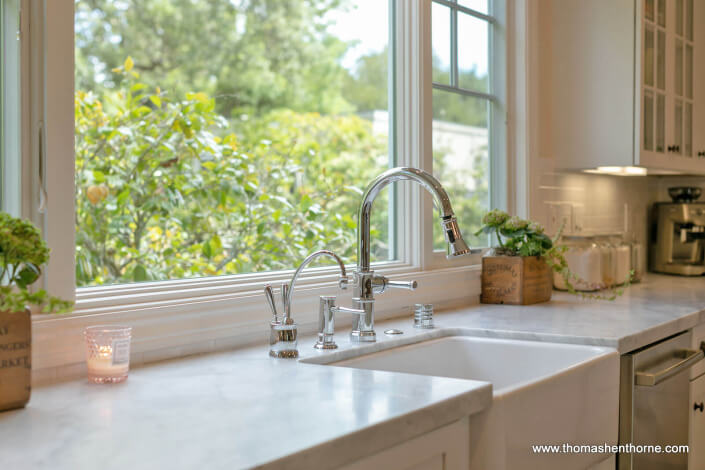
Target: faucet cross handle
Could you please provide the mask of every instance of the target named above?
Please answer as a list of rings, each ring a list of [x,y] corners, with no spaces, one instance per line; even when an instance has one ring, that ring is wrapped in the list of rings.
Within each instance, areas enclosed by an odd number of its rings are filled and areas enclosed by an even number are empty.
[[[410,281],[388,281],[387,288],[398,288],[413,291],[417,289],[418,285],[417,281],[414,280]]]
[[[390,288],[405,289],[410,291],[414,291],[417,289],[418,285],[417,281],[413,280],[411,281],[395,281],[384,278],[384,288],[380,293],[385,291]]]

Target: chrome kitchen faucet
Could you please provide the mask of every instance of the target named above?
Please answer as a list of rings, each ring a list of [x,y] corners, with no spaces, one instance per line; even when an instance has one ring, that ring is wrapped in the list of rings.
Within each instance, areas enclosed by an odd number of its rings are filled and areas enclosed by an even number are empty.
[[[414,181],[430,192],[441,214],[441,224],[448,247],[447,257],[451,258],[479,252],[479,249],[471,250],[464,241],[457,223],[448,195],[436,178],[422,170],[406,167],[397,167],[384,172],[369,184],[365,192],[360,206],[357,231],[358,243],[357,251],[358,263],[353,276],[354,290],[352,302],[353,308],[335,306],[335,296],[321,296],[319,308],[318,339],[314,347],[318,349],[334,349],[338,347],[334,341],[334,313],[347,313],[353,316],[350,338],[352,342],[376,342],[376,334],[374,330],[374,294],[380,294],[391,288],[400,288],[414,291],[417,287],[416,281],[393,281],[384,276],[376,275],[370,267],[370,214],[375,199],[382,189],[394,181],[405,180]],[[290,283],[282,286],[283,318],[279,321],[270,286],[264,288],[275,318],[271,323],[272,333],[270,339],[270,355],[274,357],[298,357],[296,346],[297,327],[291,316],[290,306],[296,280],[301,272],[311,261],[320,256],[331,256],[337,263],[340,269],[339,288],[346,289],[349,282],[343,261],[330,250],[320,250],[308,256],[296,270]]]
[[[359,211],[357,235],[358,239],[357,256],[358,262],[353,277],[354,283],[353,308],[350,313],[354,313],[351,335],[351,342],[376,342],[374,327],[374,294],[382,293],[391,288],[415,290],[417,286],[416,281],[392,281],[382,275],[377,275],[370,268],[370,224],[371,210],[375,199],[382,189],[394,181],[409,180],[418,183],[433,196],[434,203],[441,213],[441,224],[448,247],[447,257],[451,258],[479,252],[481,250],[471,250],[463,239],[447,193],[437,179],[423,170],[407,167],[397,167],[383,172],[369,184],[363,196]]]

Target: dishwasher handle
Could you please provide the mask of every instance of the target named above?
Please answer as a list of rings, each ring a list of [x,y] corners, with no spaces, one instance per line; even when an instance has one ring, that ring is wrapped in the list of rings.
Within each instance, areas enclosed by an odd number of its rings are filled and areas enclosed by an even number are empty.
[[[703,348],[705,345],[705,341],[698,350],[684,349],[674,351],[674,357],[681,358],[682,360],[666,368],[653,373],[637,371],[635,374],[636,385],[643,386],[654,386],[687,369],[703,359],[705,355]]]

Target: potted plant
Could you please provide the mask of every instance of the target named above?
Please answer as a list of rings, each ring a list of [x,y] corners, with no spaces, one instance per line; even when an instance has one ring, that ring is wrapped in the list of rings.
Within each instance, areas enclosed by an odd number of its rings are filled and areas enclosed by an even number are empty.
[[[543,227],[536,223],[521,219],[515,216],[511,217],[504,211],[492,210],[483,217],[483,226],[477,233],[495,234],[499,246],[489,252],[482,260],[482,284],[481,303],[516,304],[524,305],[550,301],[553,285],[552,265],[560,264],[561,252],[554,247],[554,243],[544,232]]]
[[[27,221],[13,217],[0,211],[0,411],[22,407],[28,402],[31,388],[31,313],[28,307],[33,306],[40,308],[45,312],[58,312],[68,310],[72,304],[49,295],[43,290],[30,291],[29,287],[39,279],[41,268],[49,260],[49,250],[36,227]]]
[[[528,305],[548,301],[551,297],[553,286],[553,272],[557,273],[562,279],[567,291],[588,299],[613,300],[623,293],[623,288],[630,286],[633,274],[632,270],[620,288],[612,287],[603,294],[579,292],[574,287],[574,282],[584,282],[571,271],[564,256],[567,246],[558,243],[562,230],[552,239],[544,233],[544,228],[538,223],[522,219],[499,210],[493,210],[485,214],[482,220],[483,225],[476,235],[483,233],[495,235],[499,246],[495,247],[484,256],[482,262],[482,274],[481,303]]]

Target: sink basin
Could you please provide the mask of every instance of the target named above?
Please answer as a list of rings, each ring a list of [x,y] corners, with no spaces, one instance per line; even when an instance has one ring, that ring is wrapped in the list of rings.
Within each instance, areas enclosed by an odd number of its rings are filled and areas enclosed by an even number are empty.
[[[614,352],[612,349],[592,346],[465,336],[449,336],[394,348],[333,363],[331,365],[347,367],[486,381],[492,383],[494,396],[501,395],[550,377],[597,357]]]
[[[556,444],[591,445],[616,444],[618,435],[619,355],[614,349],[594,346],[468,336],[459,328],[435,331],[427,335],[320,356],[304,361],[335,366],[487,381],[493,385],[493,403],[489,409],[470,417],[470,469],[541,469],[592,468],[613,457],[609,454],[543,454],[533,452],[532,445]]]

